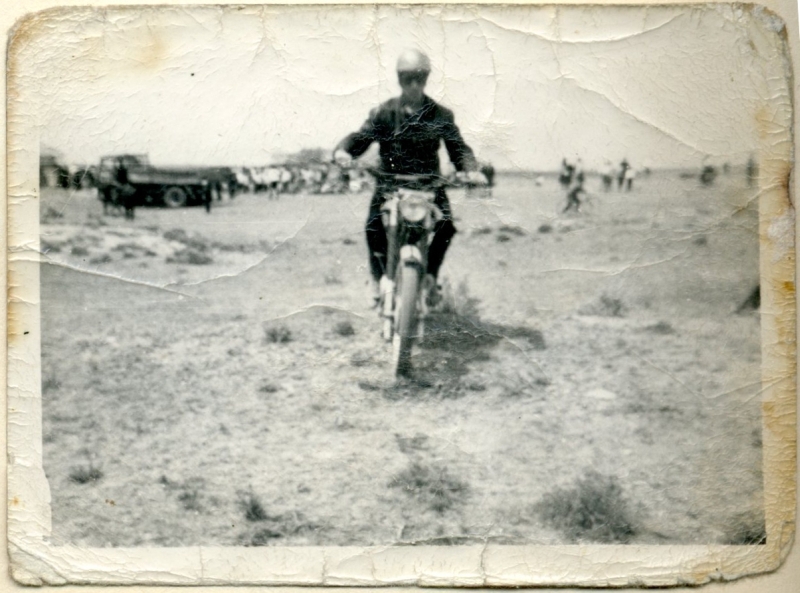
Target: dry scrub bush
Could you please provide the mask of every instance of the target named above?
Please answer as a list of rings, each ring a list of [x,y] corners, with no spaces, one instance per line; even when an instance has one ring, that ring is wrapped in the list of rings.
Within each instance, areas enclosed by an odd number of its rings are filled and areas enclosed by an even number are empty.
[[[91,462],[87,465],[77,466],[70,471],[69,477],[72,482],[79,484],[85,484],[99,481],[104,475],[101,469],[95,466]]]
[[[200,502],[200,492],[196,489],[188,489],[183,491],[178,495],[178,499],[181,503],[184,509],[185,510],[198,512],[202,510],[202,506]]]
[[[545,523],[562,532],[570,542],[589,541],[604,543],[626,543],[640,531],[635,517],[616,477],[603,475],[591,469],[570,488],[558,488],[548,493],[534,506],[534,510]]]
[[[172,263],[194,265],[207,265],[213,263],[213,258],[199,250],[189,247],[178,250],[171,256],[166,259],[166,263]]]
[[[267,343],[278,344],[284,344],[292,341],[292,334],[288,327],[284,325],[277,325],[273,326],[268,326],[264,328],[265,332],[265,340]]]
[[[251,492],[247,492],[245,493],[240,493],[240,497],[239,504],[244,513],[246,519],[251,522],[264,521],[270,518],[257,495]]]
[[[674,329],[668,322],[660,321],[657,323],[646,327],[645,330],[652,333],[660,335],[668,335],[676,333]]]
[[[728,528],[723,544],[728,545],[761,545],[766,544],[767,535],[763,513],[759,511],[748,511],[740,514],[732,519]]]
[[[429,509],[441,514],[458,504],[463,502],[469,494],[469,488],[468,484],[450,475],[446,467],[428,466],[415,462],[391,479],[388,485],[393,488],[399,488],[408,495]]]
[[[348,321],[341,321],[334,326],[334,332],[338,335],[342,337],[347,337],[355,335],[355,330],[352,324]]]
[[[58,389],[61,385],[60,381],[54,376],[50,375],[43,378],[42,381],[42,393],[46,393]]]
[[[271,540],[283,537],[283,534],[270,528],[263,528],[257,530],[250,536],[249,540],[245,542],[245,546],[257,547],[269,545]]]
[[[89,261],[90,264],[95,265],[113,262],[111,255],[105,253],[91,258]]]
[[[503,225],[498,228],[498,232],[505,233],[509,235],[514,235],[520,237],[525,235],[525,230],[517,226],[509,225]]]
[[[156,253],[148,248],[133,242],[122,242],[113,247],[110,251],[123,253],[123,257],[135,257],[142,256],[153,257],[157,255]]]

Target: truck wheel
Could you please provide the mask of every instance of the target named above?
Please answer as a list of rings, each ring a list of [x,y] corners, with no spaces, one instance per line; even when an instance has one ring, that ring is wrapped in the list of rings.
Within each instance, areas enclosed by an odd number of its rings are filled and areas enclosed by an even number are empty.
[[[187,192],[184,188],[177,186],[172,186],[167,188],[163,195],[163,201],[166,206],[170,208],[178,208],[183,207],[187,204],[188,200]]]

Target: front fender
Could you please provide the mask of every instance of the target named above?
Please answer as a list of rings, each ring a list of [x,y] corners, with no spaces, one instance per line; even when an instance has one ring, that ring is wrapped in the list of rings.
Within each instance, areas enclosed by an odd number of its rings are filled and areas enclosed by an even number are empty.
[[[409,265],[407,264],[423,266],[423,255],[419,248],[415,245],[403,245],[400,250],[399,257],[401,265]]]

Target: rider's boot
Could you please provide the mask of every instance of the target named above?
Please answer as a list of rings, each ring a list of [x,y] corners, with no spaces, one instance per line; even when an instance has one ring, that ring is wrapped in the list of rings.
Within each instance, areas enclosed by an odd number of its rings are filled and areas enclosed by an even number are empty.
[[[426,274],[423,285],[427,295],[426,304],[429,308],[434,308],[442,301],[441,288],[437,283],[436,277],[432,274]]]
[[[381,299],[381,291],[379,282],[376,280],[371,278],[368,282],[367,287],[367,303],[370,308],[376,308],[379,306]]]

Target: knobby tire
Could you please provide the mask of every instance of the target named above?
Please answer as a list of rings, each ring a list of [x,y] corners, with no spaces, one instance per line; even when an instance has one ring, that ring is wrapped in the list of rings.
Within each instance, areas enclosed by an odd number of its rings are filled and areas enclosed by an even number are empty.
[[[411,352],[414,339],[417,329],[417,307],[420,285],[420,272],[415,265],[401,265],[398,271],[399,289],[398,308],[393,348],[395,376],[403,376],[409,374],[411,369]]]

